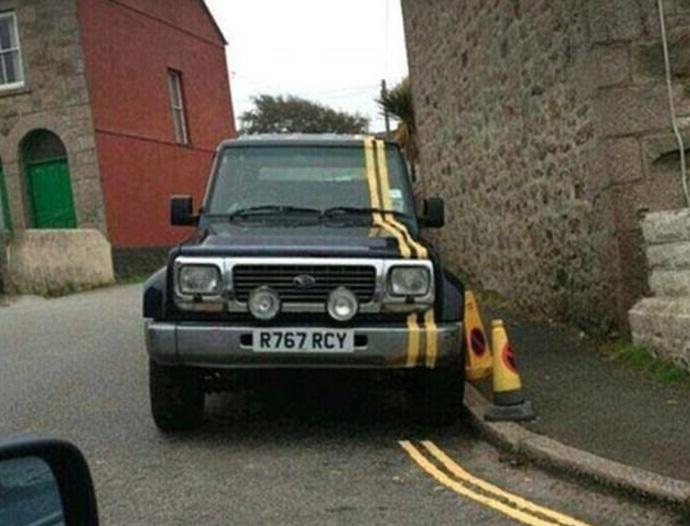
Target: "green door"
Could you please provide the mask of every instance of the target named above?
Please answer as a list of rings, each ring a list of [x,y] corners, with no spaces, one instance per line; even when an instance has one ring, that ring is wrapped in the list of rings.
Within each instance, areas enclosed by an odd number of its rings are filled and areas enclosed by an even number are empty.
[[[3,170],[0,164],[0,230],[10,231],[12,229],[11,222],[7,189],[5,183]]]
[[[63,158],[28,162],[26,167],[28,184],[34,219],[34,228],[54,229],[77,228],[69,170],[67,160]]]

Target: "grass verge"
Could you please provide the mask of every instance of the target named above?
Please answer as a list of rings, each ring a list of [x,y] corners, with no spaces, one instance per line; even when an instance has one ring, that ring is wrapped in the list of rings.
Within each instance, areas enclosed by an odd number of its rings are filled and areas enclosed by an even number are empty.
[[[680,367],[666,360],[661,359],[654,356],[643,347],[636,346],[629,341],[624,339],[619,339],[603,344],[602,350],[611,360],[621,362],[632,369],[642,373],[647,377],[661,384],[682,387],[690,389],[690,371]]]

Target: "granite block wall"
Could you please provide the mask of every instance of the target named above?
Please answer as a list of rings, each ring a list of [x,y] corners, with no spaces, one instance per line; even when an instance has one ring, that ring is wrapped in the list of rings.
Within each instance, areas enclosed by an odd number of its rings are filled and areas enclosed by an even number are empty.
[[[446,197],[448,208],[448,225],[440,236],[440,245],[450,266],[484,288],[495,290],[525,308],[599,332],[627,328],[627,310],[649,290],[639,217],[650,211],[678,208],[684,204],[678,172],[678,149],[671,132],[664,78],[656,0],[464,0],[402,0],[406,38],[419,138],[422,193]],[[675,99],[683,126],[690,125],[690,63],[690,4],[671,0],[666,3],[674,76]]]

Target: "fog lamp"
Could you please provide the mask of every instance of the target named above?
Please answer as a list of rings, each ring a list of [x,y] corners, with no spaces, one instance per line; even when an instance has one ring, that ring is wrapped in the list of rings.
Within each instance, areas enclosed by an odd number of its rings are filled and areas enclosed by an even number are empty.
[[[351,320],[354,317],[358,310],[358,301],[355,295],[348,289],[344,287],[339,287],[330,293],[327,304],[327,309],[330,316],[335,320],[343,322]]]
[[[263,286],[252,291],[249,298],[248,305],[250,311],[254,317],[260,320],[269,320],[274,318],[280,310],[280,299],[276,291],[269,287]]]

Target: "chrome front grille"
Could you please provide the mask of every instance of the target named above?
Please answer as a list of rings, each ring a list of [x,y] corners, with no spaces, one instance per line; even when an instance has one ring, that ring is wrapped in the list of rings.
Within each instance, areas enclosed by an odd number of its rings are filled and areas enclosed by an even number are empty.
[[[367,303],[373,300],[376,288],[377,271],[375,267],[370,265],[292,265],[288,264],[274,265],[240,264],[234,266],[232,270],[233,287],[236,300],[243,303],[247,302],[251,291],[261,286],[268,286],[277,291],[282,301],[290,303],[325,303],[331,291],[341,286],[346,287],[353,292],[361,303]]]

